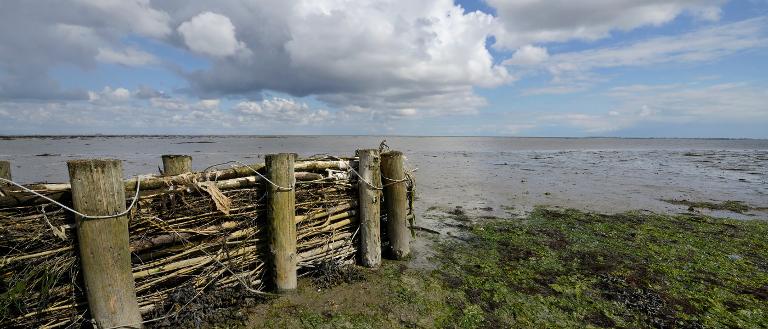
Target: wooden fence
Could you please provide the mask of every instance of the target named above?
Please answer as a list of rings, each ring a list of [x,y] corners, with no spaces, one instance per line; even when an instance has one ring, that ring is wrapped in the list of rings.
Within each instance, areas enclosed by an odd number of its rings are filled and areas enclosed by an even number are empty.
[[[163,155],[164,174],[123,180],[122,163],[118,160],[77,160],[68,162],[70,184],[32,184],[21,187],[0,183],[0,310],[0,327],[71,327],[90,322],[101,328],[139,328],[148,322],[160,320],[182,311],[183,305],[174,304],[174,297],[181,293],[197,295],[235,292],[243,296],[266,291],[283,292],[297,289],[297,277],[329,262],[337,266],[356,262],[367,267],[380,266],[383,245],[396,260],[408,257],[410,233],[408,223],[414,183],[403,169],[403,155],[399,152],[380,153],[376,150],[358,150],[355,158],[328,157],[298,160],[295,154],[267,154],[264,164],[239,164],[225,169],[209,168],[201,172],[191,172],[192,158],[184,155]],[[0,177],[10,182],[12,166],[6,161],[0,161]]]

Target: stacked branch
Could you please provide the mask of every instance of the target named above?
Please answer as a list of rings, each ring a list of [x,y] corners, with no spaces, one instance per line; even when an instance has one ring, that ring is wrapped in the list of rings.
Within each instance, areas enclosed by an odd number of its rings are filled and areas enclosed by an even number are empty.
[[[357,211],[357,189],[351,180],[328,182],[314,182],[306,184],[299,184],[296,191],[297,237],[298,267],[305,273],[314,269],[320,264],[330,262],[341,264],[350,264],[354,262],[357,245],[355,237],[359,223]]]
[[[129,239],[132,256],[132,269],[140,308],[145,317],[168,316],[182,311],[183,305],[168,305],[175,293],[192,290],[196,295],[213,288],[232,288],[257,294],[263,287],[263,277],[268,259],[266,247],[265,181],[251,169],[262,170],[263,164],[222,170],[142,179],[140,198],[130,213]],[[76,254],[74,218],[54,205],[41,203],[42,199],[21,191],[4,189],[6,196],[0,204],[0,233],[2,237],[0,271],[2,282],[0,293],[3,312],[0,317],[0,327],[41,327],[78,326],[87,307],[81,286],[78,282],[79,260]],[[348,160],[318,161],[296,162],[296,214],[299,261],[299,268],[306,271],[324,262],[353,263],[357,247],[354,237],[358,226],[355,182],[345,173],[352,163]],[[37,184],[29,187],[60,201],[69,202],[69,184]],[[125,188],[132,193],[137,182],[128,180]]]
[[[85,309],[85,295],[79,280],[79,263],[74,242],[73,218],[53,204],[0,209],[0,269],[0,328],[14,328],[52,327],[76,325],[82,322]]]
[[[164,304],[171,294],[182,287],[192,287],[198,293],[210,287],[231,287],[239,285],[253,292],[261,290],[265,262],[264,249],[264,208],[263,187],[220,191],[231,203],[226,215],[205,191],[175,191],[142,199],[132,218],[130,228],[130,244],[132,253],[133,270],[138,300],[142,313],[149,312]]]

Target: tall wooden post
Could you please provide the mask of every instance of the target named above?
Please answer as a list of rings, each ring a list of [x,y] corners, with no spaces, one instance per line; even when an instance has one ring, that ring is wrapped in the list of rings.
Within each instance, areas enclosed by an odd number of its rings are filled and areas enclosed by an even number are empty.
[[[192,157],[187,155],[162,155],[163,168],[163,172],[164,176],[173,176],[181,174],[186,173],[192,172]]]
[[[268,154],[265,159],[266,171],[266,176],[274,185],[267,182],[268,204],[267,210],[269,233],[269,245],[271,256],[271,272],[273,281],[278,292],[294,291],[297,287],[297,258],[295,212],[294,165],[296,154],[290,153]]]
[[[361,176],[358,182],[360,218],[360,257],[362,265],[367,267],[374,268],[380,266],[381,262],[380,216],[381,185],[380,162],[380,157],[379,150],[373,149],[365,149],[356,151],[359,158],[359,163],[358,172]]]
[[[392,151],[381,154],[381,171],[384,195],[385,210],[387,217],[387,231],[390,241],[391,250],[392,254],[395,259],[402,259],[406,257],[410,254],[410,232],[407,221],[407,191],[403,166],[403,156],[401,152],[397,151]]]
[[[0,161],[0,178],[4,178],[5,179],[10,180],[12,179],[11,172],[11,165],[9,161]]]
[[[123,216],[106,219],[88,219],[77,216],[77,229],[80,257],[90,313],[99,328],[142,328],[142,319],[139,311],[131,269],[128,229],[128,216]],[[73,206],[78,212],[88,215],[113,215],[126,210],[122,163],[118,160],[75,160],[67,162],[69,171]]]

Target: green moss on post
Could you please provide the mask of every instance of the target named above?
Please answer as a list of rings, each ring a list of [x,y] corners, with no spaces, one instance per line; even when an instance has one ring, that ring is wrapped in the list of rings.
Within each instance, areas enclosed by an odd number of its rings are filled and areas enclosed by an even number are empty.
[[[382,186],[381,182],[380,165],[380,157],[379,150],[371,149],[357,150],[357,154],[359,158],[359,166],[358,171],[361,177],[358,182],[360,218],[360,259],[363,266],[374,268],[380,266],[381,262],[380,214],[380,208],[381,192],[376,188]],[[364,182],[367,181],[370,185]]]
[[[267,155],[265,159],[267,178],[277,186],[267,183],[268,199],[268,207],[269,245],[271,256],[271,272],[273,281],[278,292],[294,291],[297,287],[297,259],[295,211],[295,188],[286,189],[294,186],[294,162],[297,154],[289,153]]]
[[[81,266],[85,283],[90,314],[100,328],[142,328],[141,317],[136,299],[135,286],[131,271],[128,229],[128,216],[90,220],[77,216],[77,229]],[[69,171],[73,205],[75,210],[88,215],[112,215],[126,210],[126,202],[122,178],[123,173],[121,160],[76,160],[67,162]]]
[[[187,155],[162,155],[163,168],[163,172],[164,176],[173,176],[182,174],[192,172],[192,157]]]
[[[0,161],[0,178],[2,178],[10,180],[12,179],[11,172],[11,166],[9,161]]]
[[[392,256],[396,259],[403,259],[410,254],[410,232],[407,219],[408,211],[407,190],[403,165],[403,156],[401,152],[395,151],[392,151],[381,154],[381,169],[382,181],[384,185],[384,194],[385,212],[387,216],[387,231],[390,241]]]

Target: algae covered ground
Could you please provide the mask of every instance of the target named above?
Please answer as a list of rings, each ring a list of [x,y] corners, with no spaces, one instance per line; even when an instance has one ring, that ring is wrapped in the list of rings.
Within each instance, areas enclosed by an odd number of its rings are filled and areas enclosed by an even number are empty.
[[[362,280],[351,281],[328,289],[319,289],[306,278],[297,294],[276,299],[253,309],[246,327],[254,328],[562,328],[607,327],[640,328],[716,328],[720,327],[765,328],[768,324],[768,221],[740,221],[693,215],[662,215],[640,212],[611,215],[539,208],[526,218],[492,219],[472,226],[458,239],[441,236],[435,239],[435,270],[408,268],[408,262],[387,261],[378,271],[361,270]]]

